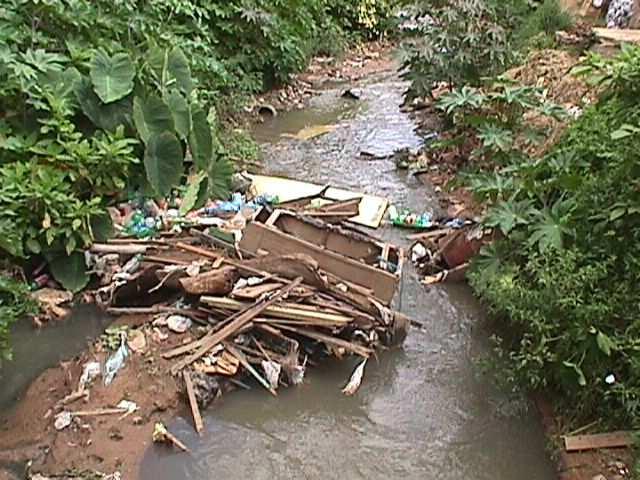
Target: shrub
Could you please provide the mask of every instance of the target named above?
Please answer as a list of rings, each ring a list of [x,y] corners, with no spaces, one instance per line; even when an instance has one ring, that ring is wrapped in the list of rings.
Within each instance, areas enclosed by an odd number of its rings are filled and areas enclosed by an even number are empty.
[[[502,335],[499,347],[510,359],[509,376],[521,384],[533,389],[544,388],[557,392],[579,417],[606,414],[610,421],[637,427],[640,411],[640,324],[636,299],[640,293],[640,148],[640,109],[633,93],[637,86],[633,80],[640,71],[640,47],[627,47],[622,55],[610,61],[594,56],[582,73],[588,72],[608,88],[602,100],[588,110],[569,129],[561,141],[542,159],[516,157],[512,164],[492,174],[476,177],[472,188],[493,206],[487,216],[488,224],[502,231],[504,239],[485,250],[475,264],[471,279],[474,289],[487,303],[494,314],[506,323],[508,334]]]

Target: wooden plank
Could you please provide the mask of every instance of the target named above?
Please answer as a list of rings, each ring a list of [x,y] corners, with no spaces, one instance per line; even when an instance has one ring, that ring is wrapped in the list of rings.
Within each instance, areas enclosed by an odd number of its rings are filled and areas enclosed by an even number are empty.
[[[225,347],[229,353],[236,357],[247,371],[266,389],[273,395],[277,397],[277,393],[263,377],[252,367],[244,354],[230,344],[226,344]]]
[[[278,177],[274,177],[259,175],[248,175],[252,181],[252,191],[257,195],[265,194],[277,196],[280,202],[287,202],[305,197],[312,197],[321,193],[327,187],[320,185]],[[380,224],[388,206],[388,200],[384,198],[331,187],[326,189],[325,198],[342,201],[361,197],[358,216],[351,218],[350,221],[369,227],[377,228]]]
[[[283,325],[279,325],[278,329],[290,331],[316,340],[328,344],[334,345],[361,356],[367,358],[373,353],[371,349],[348,341],[312,330]]]
[[[349,316],[321,311],[319,307],[315,307],[306,305],[286,304],[275,306],[270,306],[265,309],[263,315],[294,320],[298,320],[302,322],[318,320],[335,325],[344,325],[352,322],[353,318]],[[204,296],[199,300],[203,303],[218,308],[234,310],[241,310],[247,306],[247,303],[223,297]]]
[[[607,448],[631,447],[634,443],[633,432],[629,431],[616,431],[607,433],[578,435],[564,437],[565,449],[568,452],[580,451]]]
[[[290,283],[270,298],[267,300],[260,300],[245,310],[234,320],[216,332],[210,337],[203,341],[201,346],[192,354],[172,366],[171,372],[174,376],[181,370],[206,354],[216,345],[222,342],[235,334],[246,325],[250,323],[256,316],[260,314],[267,308],[281,299],[301,283],[303,278],[299,277]]]
[[[597,28],[593,28],[593,32],[595,33],[598,38],[603,39],[610,40],[618,42],[635,43],[640,42],[640,29],[619,29]]]
[[[244,249],[254,252],[263,249],[274,255],[286,255],[294,252],[308,255],[317,261],[320,268],[340,278],[373,290],[375,296],[387,305],[392,301],[399,281],[398,277],[392,274],[344,256],[282,232],[274,228],[256,222],[252,222],[247,225],[240,245]]]
[[[195,428],[198,434],[201,434],[204,428],[203,422],[196,398],[192,380],[190,374],[185,370],[183,373],[183,377],[185,384],[187,394],[191,410]]]

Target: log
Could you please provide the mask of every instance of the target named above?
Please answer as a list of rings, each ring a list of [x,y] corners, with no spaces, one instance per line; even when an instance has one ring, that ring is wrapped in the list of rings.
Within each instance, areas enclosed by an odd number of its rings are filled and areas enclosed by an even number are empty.
[[[227,267],[216,270],[214,270],[192,277],[188,277],[182,278],[178,281],[186,293],[194,295],[210,294],[221,295],[225,295],[231,292],[238,277],[238,273],[236,269],[232,267]]]
[[[263,312],[267,308],[281,299],[302,282],[302,278],[299,277],[267,300],[260,300],[245,310],[233,321],[208,338],[196,352],[184,359],[174,365],[171,369],[172,374],[176,374],[185,367],[202,357],[216,345],[231,337],[246,325],[250,323],[255,317]]]
[[[187,394],[188,399],[191,410],[195,428],[198,434],[201,434],[204,428],[203,422],[196,398],[192,380],[190,375],[188,371],[183,371],[183,377]]]

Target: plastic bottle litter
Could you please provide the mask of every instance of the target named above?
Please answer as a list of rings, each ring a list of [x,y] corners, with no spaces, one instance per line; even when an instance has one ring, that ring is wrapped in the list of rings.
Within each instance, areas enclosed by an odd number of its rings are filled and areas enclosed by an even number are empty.
[[[78,391],[84,391],[89,384],[96,378],[100,375],[101,371],[101,367],[99,362],[89,362],[84,365],[83,372],[80,378],[79,382]]]
[[[162,220],[158,217],[145,216],[142,211],[138,210],[132,216],[125,228],[125,233],[138,238],[145,238],[154,237],[160,229],[162,225]]]
[[[126,359],[129,354],[126,344],[127,338],[127,334],[121,331],[120,338],[120,345],[117,351],[109,357],[105,364],[103,375],[104,380],[104,385],[107,386],[112,382],[117,372],[124,366]]]
[[[461,228],[465,225],[465,221],[459,218],[455,218],[445,223],[445,226],[449,228],[457,229]]]
[[[422,229],[431,228],[433,224],[431,215],[427,213],[417,214],[413,213],[408,210],[404,210],[399,213],[395,206],[389,207],[389,217],[393,225],[401,227],[409,228]]]

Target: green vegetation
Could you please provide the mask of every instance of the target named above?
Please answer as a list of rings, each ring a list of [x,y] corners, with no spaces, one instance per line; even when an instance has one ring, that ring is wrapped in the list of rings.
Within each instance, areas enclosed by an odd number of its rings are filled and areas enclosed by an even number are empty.
[[[639,183],[640,161],[639,139],[640,111],[635,95],[637,85],[633,78],[640,74],[640,48],[633,46],[613,61],[594,56],[581,72],[599,76],[599,81],[608,87],[606,96],[574,123],[561,141],[543,159],[515,159],[512,164],[482,179],[478,177],[472,186],[492,207],[487,217],[488,223],[500,229],[505,237],[483,253],[471,278],[472,286],[510,328],[499,344],[509,359],[510,378],[533,389],[544,388],[557,391],[570,400],[577,417],[607,413],[607,418],[638,427],[640,408],[640,324],[637,317],[638,278],[640,274],[638,235],[640,223]]]
[[[512,387],[553,392],[574,421],[600,417],[613,426],[640,428],[640,323],[636,298],[640,293],[640,147],[640,105],[637,100],[640,71],[640,47],[625,47],[619,56],[609,59],[593,54],[574,71],[601,85],[602,98],[571,123],[559,141],[535,158],[529,148],[546,139],[550,123],[531,120],[548,117],[569,122],[565,110],[545,100],[542,90],[515,84],[497,75],[529,49],[554,43],[554,31],[572,26],[571,18],[559,8],[558,1],[546,0],[534,11],[516,0],[508,2],[503,11],[492,10],[492,2],[453,0],[440,7],[447,16],[436,15],[437,44],[433,51],[419,51],[408,63],[413,95],[427,96],[436,82],[448,82],[452,88],[436,102],[448,121],[445,133],[429,148],[466,151],[472,172],[462,178],[488,209],[484,223],[500,232],[499,239],[481,251],[469,276],[471,285],[501,325],[495,339],[504,370],[499,374]],[[474,27],[483,40],[477,48],[464,40],[472,37]],[[498,25],[497,34],[490,39],[481,36]],[[472,19],[462,28],[458,21],[464,15]],[[458,51],[444,46],[460,44],[464,47]],[[506,44],[511,48],[511,56],[503,55]],[[472,8],[483,12],[479,21]]]
[[[485,78],[501,73],[525,51],[533,40],[540,44],[553,44],[556,30],[570,28],[573,22],[571,16],[560,7],[558,0],[546,0],[541,4],[533,4],[526,0],[432,0],[418,2],[416,17],[419,21],[418,37],[407,42],[405,66],[407,70],[404,77],[411,82],[407,98],[429,97],[435,85],[442,83],[448,84],[449,88],[481,85]]]
[[[19,262],[38,255],[48,260],[52,274],[66,287],[76,292],[88,284],[82,250],[96,240],[104,240],[113,231],[106,207],[129,196],[165,198],[185,189],[187,178],[195,178],[198,184],[187,187],[192,207],[211,197],[226,197],[235,160],[255,160],[256,148],[246,137],[228,126],[227,118],[240,110],[250,95],[286,81],[316,53],[335,53],[349,41],[381,35],[390,23],[391,6],[386,0],[233,0],[202,2],[195,0],[114,1],[50,0],[6,0],[0,7],[0,254]],[[6,329],[0,329],[0,343],[5,341]],[[16,303],[13,313],[26,311]]]

